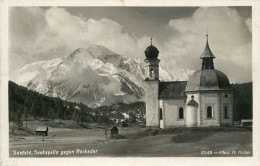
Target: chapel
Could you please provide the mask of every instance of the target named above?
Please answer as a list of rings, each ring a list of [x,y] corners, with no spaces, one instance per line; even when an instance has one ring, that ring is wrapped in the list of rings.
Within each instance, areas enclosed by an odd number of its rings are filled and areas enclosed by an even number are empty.
[[[177,127],[199,127],[222,126],[232,125],[233,119],[233,92],[228,77],[220,71],[215,69],[213,60],[216,58],[209,47],[208,39],[208,35],[206,35],[206,46],[200,58],[202,61],[202,65],[201,70],[196,71],[193,75],[191,75],[188,81],[174,81],[162,82],[159,78],[159,66],[160,60],[158,59],[159,51],[155,46],[151,45],[146,48],[145,53],[146,59],[144,60],[146,64],[146,80],[145,78],[146,86],[145,96],[146,106],[146,128],[163,128],[161,129]]]

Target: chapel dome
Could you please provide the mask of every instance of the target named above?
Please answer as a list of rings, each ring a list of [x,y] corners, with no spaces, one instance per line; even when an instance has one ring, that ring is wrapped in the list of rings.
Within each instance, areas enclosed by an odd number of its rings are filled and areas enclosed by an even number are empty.
[[[152,38],[151,41],[151,45],[146,48],[145,53],[146,59],[150,60],[153,59],[157,59],[159,54],[159,51],[156,47],[152,45]]]
[[[185,90],[186,92],[190,91],[209,90],[230,90],[231,88],[229,80],[227,76],[223,73],[217,70],[211,69],[206,69],[197,71],[192,75],[191,75],[189,80],[187,83],[186,90]]]

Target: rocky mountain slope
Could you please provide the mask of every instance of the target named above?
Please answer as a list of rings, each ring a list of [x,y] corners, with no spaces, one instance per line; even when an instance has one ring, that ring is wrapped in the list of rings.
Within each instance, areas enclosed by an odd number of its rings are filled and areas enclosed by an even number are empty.
[[[63,58],[59,58],[46,61],[42,61],[29,64],[23,67],[16,72],[16,79],[12,80],[18,84],[51,97],[58,97],[65,100],[76,102],[81,102],[91,107],[95,107],[103,105],[109,105],[120,102],[129,103],[143,100],[144,92],[145,65],[142,59],[131,59],[117,54],[102,46],[96,45],[92,45],[83,48],[79,48],[69,55]],[[179,80],[187,80],[194,71],[185,69],[180,69],[166,66],[162,61],[160,64],[160,79],[164,81]]]

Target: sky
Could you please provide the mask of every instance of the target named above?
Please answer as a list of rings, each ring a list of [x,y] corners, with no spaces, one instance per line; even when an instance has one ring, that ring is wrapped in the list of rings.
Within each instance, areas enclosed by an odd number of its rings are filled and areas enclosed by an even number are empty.
[[[206,35],[208,32],[209,38],[209,44],[212,51],[216,58],[214,59],[215,69],[222,71],[228,76],[230,81],[239,83],[252,81],[252,34],[251,30],[252,24],[251,7],[9,7],[9,71],[11,80],[15,71],[25,65],[33,62],[47,60],[66,56],[78,48],[87,46],[90,44],[96,44],[104,46],[113,51],[121,55],[133,58],[145,59],[144,51],[150,44],[150,38],[153,37],[153,45],[157,47],[160,52],[158,58],[169,66],[194,70],[199,70],[202,64],[200,57],[204,50],[206,43]]]

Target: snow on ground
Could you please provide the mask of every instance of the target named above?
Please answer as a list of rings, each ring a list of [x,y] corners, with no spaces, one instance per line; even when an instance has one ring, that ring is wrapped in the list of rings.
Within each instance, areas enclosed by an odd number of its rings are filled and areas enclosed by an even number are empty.
[[[242,128],[224,128],[220,130],[212,129],[208,128],[205,130],[185,128],[181,128],[169,130],[161,130],[159,134],[155,135],[150,131],[145,131],[145,128],[138,127],[138,125],[131,125],[125,128],[118,126],[119,132],[126,139],[120,139],[116,140],[110,138],[110,130],[112,126],[106,128],[100,128],[96,123],[92,129],[79,128],[75,129],[51,127],[49,129],[50,131],[47,137],[32,135],[14,135],[10,133],[9,145],[10,149],[9,153],[11,157],[65,157],[82,156],[86,157],[97,156],[118,157],[123,156],[156,157],[165,157],[169,156],[180,157],[190,156],[211,157],[222,157],[239,156],[241,157],[252,156],[252,131]],[[42,155],[22,156],[14,156],[12,151],[20,151],[27,150],[32,151],[36,150],[43,151],[41,150],[49,151],[56,150],[60,152],[63,151],[74,151],[78,149],[97,150],[97,154],[71,154],[67,156],[55,155],[48,156],[43,154]],[[230,154],[221,154],[222,151],[241,151],[241,150],[249,152],[246,154],[238,154],[234,155]],[[207,151],[218,152],[212,155],[202,154],[202,151]],[[42,125],[39,122],[38,125]]]

